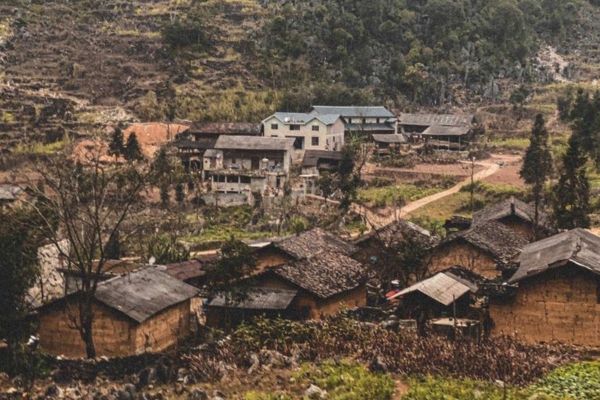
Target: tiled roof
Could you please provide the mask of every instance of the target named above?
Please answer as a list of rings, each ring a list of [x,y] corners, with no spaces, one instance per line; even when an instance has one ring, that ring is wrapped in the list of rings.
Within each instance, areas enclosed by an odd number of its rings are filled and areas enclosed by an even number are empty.
[[[383,106],[314,106],[312,110],[319,115],[330,114],[336,114],[350,118],[354,117],[359,118],[392,118],[395,116]]]
[[[363,265],[343,254],[336,252],[326,251],[328,252],[321,252],[309,258],[306,258],[272,268],[272,273],[321,298],[325,299],[340,293],[357,288],[363,283],[366,275]]]
[[[185,301],[198,294],[198,289],[184,283],[170,276],[158,266],[147,266],[138,270],[100,283],[95,294],[96,299],[106,305],[124,314],[137,322],[141,323],[156,314],[170,307]]]
[[[371,231],[355,240],[356,245],[362,243],[372,238],[376,237],[386,244],[395,244],[397,240],[401,239],[406,235],[416,235],[424,241],[429,243],[432,246],[436,245],[440,240],[436,237],[431,235],[429,231],[409,221],[402,219],[398,219],[398,220],[390,223],[380,228]]]
[[[177,148],[190,149],[198,149],[202,150],[208,149],[212,149],[217,141],[217,137],[212,138],[201,138],[197,140],[181,139],[176,140],[172,145]]]
[[[333,151],[321,150],[305,150],[303,159],[302,164],[303,167],[310,167],[317,166],[320,160],[331,160],[338,163],[342,158],[342,153]]]
[[[429,126],[433,125],[458,126],[470,126],[475,118],[473,114],[462,115],[446,114],[414,114],[402,113],[399,119],[399,124],[404,125]]]
[[[206,273],[206,268],[218,261],[220,257],[216,252],[215,254],[197,256],[193,259],[175,263],[167,264],[165,272],[174,278],[183,281],[204,276]]]
[[[431,125],[421,134],[424,136],[462,136],[468,134],[471,130],[470,126],[453,126],[435,125]]]
[[[442,241],[442,245],[459,240],[463,240],[478,248],[490,254],[498,264],[506,264],[515,256],[519,253],[528,242],[527,238],[502,224],[495,221],[487,221],[487,222],[475,225],[466,230],[450,234]]]
[[[401,134],[373,134],[372,136],[374,141],[376,142],[387,143],[404,143],[406,142],[406,138]]]
[[[214,307],[227,307],[243,309],[266,310],[283,310],[289,307],[289,306],[296,296],[298,292],[294,290],[268,289],[260,288],[256,288],[249,291],[245,300],[234,303],[232,303],[230,299],[228,302],[224,295],[219,295],[215,297],[210,301],[209,306]]]
[[[534,207],[512,196],[511,197],[498,203],[489,206],[473,214],[473,224],[476,224],[492,220],[498,220],[510,216],[516,216],[526,221],[533,223],[535,212]],[[540,210],[538,213],[538,217],[539,225],[546,228],[550,229],[550,219],[548,215]]]
[[[272,245],[277,248],[287,253],[297,259],[302,259],[310,257],[323,252],[333,252],[346,255],[350,255],[357,250],[355,246],[320,228],[316,228],[294,236],[289,237],[279,240],[273,241]]]
[[[294,138],[279,138],[265,137],[243,136],[229,136],[221,135],[214,146],[215,149],[226,150],[290,150],[293,148]]]
[[[248,123],[226,122],[222,122],[220,123],[194,123],[187,132],[191,134],[209,134],[220,135],[224,134],[231,135],[246,135],[257,136],[261,134],[261,125],[257,123]]]
[[[510,278],[509,282],[514,283],[542,273],[552,268],[557,268],[565,265],[570,262],[600,275],[600,237],[581,228],[579,228],[569,231],[563,232],[545,239],[532,243],[524,247],[523,251],[518,259],[519,267],[515,274]]]

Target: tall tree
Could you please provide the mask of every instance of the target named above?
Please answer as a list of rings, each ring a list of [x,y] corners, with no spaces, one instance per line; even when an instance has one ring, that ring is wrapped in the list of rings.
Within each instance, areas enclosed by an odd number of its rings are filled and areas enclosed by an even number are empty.
[[[580,139],[577,135],[573,134],[569,140],[567,151],[563,158],[562,172],[561,172],[558,183],[555,187],[553,205],[554,217],[559,228],[561,229],[590,228],[590,223],[589,213],[590,211],[590,184],[586,174],[586,158],[582,153]]]
[[[33,286],[39,274],[39,269],[37,253],[41,237],[37,227],[41,222],[35,213],[30,210],[22,209],[14,209],[8,213],[0,215],[0,247],[2,251],[2,257],[0,257],[0,339],[4,339],[8,345],[9,353],[14,356],[9,359],[7,367],[14,372],[18,370],[18,345],[28,339],[33,330],[30,319],[28,318],[30,309],[27,298],[28,289]]]
[[[56,246],[60,257],[65,260],[69,269],[80,278],[77,282],[77,294],[69,299],[69,320],[73,328],[78,330],[81,338],[85,344],[87,356],[93,359],[96,355],[94,340],[94,313],[92,307],[97,287],[109,256],[107,246],[119,235],[124,242],[135,228],[135,224],[128,223],[135,207],[139,206],[143,201],[141,193],[146,184],[149,168],[143,163],[130,163],[126,166],[118,169],[106,167],[102,164],[98,153],[89,153],[81,163],[74,163],[66,154],[51,158],[38,172],[47,192],[38,194],[41,200],[31,205],[41,219],[45,239]],[[66,238],[69,243],[69,250],[59,244]],[[47,217],[48,213],[53,217]]]
[[[115,156],[115,160],[120,156],[124,154],[125,149],[124,142],[124,137],[122,129],[118,125],[114,130],[111,136],[111,140],[109,144],[109,155]]]
[[[538,234],[539,220],[539,210],[543,197],[543,192],[545,184],[552,172],[552,158],[548,143],[549,134],[546,128],[544,118],[539,113],[536,117],[530,140],[530,144],[526,151],[522,167],[520,171],[520,175],[527,184],[531,186],[534,202],[534,234],[537,239]]]
[[[128,136],[126,146],[124,152],[124,156],[126,160],[131,162],[136,161],[142,160],[143,156],[140,145],[135,132],[133,132]]]

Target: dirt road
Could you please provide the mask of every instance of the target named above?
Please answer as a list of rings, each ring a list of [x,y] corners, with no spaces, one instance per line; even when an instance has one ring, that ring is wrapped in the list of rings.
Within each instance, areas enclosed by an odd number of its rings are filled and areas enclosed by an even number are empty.
[[[395,210],[392,206],[376,213],[358,204],[352,204],[352,209],[356,212],[364,215],[368,222],[368,224],[378,228],[386,225],[392,222],[398,218],[403,218],[407,216],[412,212],[426,205],[456,193],[464,186],[470,184],[471,178],[469,177],[447,190],[428,196],[407,204],[399,210]],[[475,162],[484,169],[474,174],[473,180],[478,181],[486,178],[498,172],[502,165],[520,160],[521,156],[507,155],[494,155],[488,160]]]

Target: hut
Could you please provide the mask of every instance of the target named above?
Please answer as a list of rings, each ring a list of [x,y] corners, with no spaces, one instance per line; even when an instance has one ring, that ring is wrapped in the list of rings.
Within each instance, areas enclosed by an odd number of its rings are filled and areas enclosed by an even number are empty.
[[[517,260],[519,267],[513,276],[508,280],[508,284],[517,286],[515,290],[500,298],[493,298],[490,305],[490,316],[494,324],[492,334],[517,334],[519,338],[527,342],[554,341],[589,346],[600,346],[600,237],[582,229],[573,229],[527,245]]]
[[[146,352],[158,352],[176,344],[178,340],[187,335],[190,329],[191,309],[190,300],[198,294],[197,289],[173,278],[164,272],[164,267],[147,266],[135,271],[99,283],[93,301],[93,327],[95,348],[98,356],[117,357],[139,354]],[[69,357],[82,357],[86,355],[85,345],[73,321],[77,321],[78,299],[80,293],[76,292],[38,308],[40,345],[43,350],[54,355],[63,355]]]

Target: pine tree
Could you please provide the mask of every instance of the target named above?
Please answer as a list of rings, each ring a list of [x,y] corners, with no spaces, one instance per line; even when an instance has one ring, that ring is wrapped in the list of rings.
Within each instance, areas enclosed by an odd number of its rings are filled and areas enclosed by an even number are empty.
[[[129,136],[127,140],[126,146],[124,150],[124,156],[126,160],[131,162],[136,161],[143,159],[143,157],[136,133],[132,132]]]
[[[537,232],[539,220],[539,208],[542,201],[544,186],[552,171],[552,158],[548,143],[549,136],[546,128],[544,119],[542,115],[538,113],[533,128],[529,146],[526,151],[522,167],[520,171],[520,176],[524,179],[525,183],[531,186],[534,202],[534,234],[537,239]]]
[[[115,156],[115,160],[121,155],[123,155],[125,149],[124,144],[124,138],[122,129],[120,127],[116,127],[113,132],[111,136],[111,140],[109,144],[109,155]]]
[[[175,199],[178,203],[182,204],[185,200],[185,196],[184,187],[182,183],[178,183],[175,188]]]
[[[558,182],[554,190],[554,200],[553,205],[554,211],[554,215],[557,225],[560,229],[589,228],[590,224],[589,211],[590,213],[590,185],[586,173],[586,158],[582,153],[580,139],[577,135],[573,134],[569,140],[569,146],[566,153],[563,158],[563,169]]]
[[[121,245],[119,235],[117,230],[115,234],[110,237],[105,246],[106,259],[119,260],[121,257]]]

